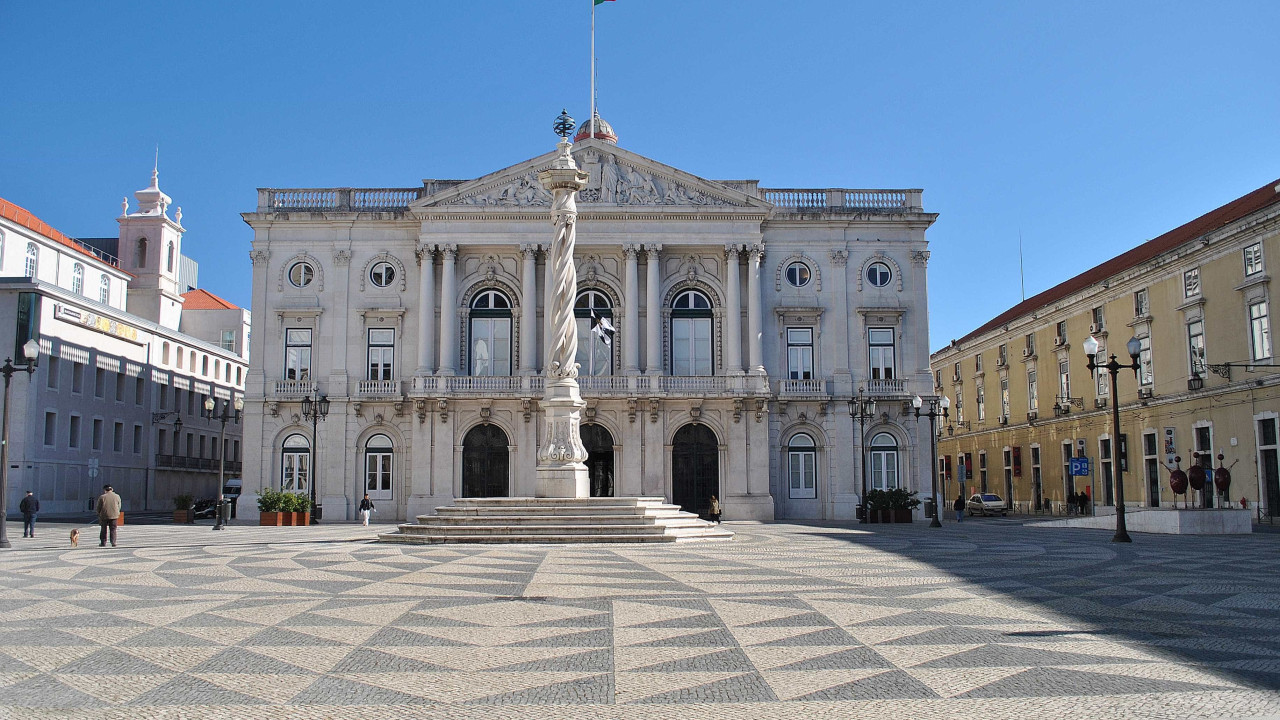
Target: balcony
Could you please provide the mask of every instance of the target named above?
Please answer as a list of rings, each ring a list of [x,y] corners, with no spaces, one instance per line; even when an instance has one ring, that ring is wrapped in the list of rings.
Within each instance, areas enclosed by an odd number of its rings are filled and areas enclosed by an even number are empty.
[[[581,376],[577,378],[581,395],[585,397],[601,397],[700,396],[722,394],[762,395],[768,393],[767,378],[751,375],[707,376],[608,375],[604,376]],[[541,375],[521,376],[417,376],[411,380],[411,394],[421,396],[528,397],[541,396],[545,387],[545,377]],[[826,394],[826,381],[822,380],[797,381],[817,390],[796,390],[804,394]]]
[[[864,395],[883,398],[904,398],[908,396],[905,386],[905,380],[901,379],[871,379],[866,382]]]
[[[396,380],[360,380],[357,385],[357,395],[361,397],[392,397],[399,396],[401,392],[400,386],[400,382]]]
[[[196,458],[179,455],[156,454],[156,467],[160,469],[186,470],[202,472],[219,472],[219,460],[211,458]],[[239,475],[242,470],[242,461],[226,460],[224,468],[225,473],[229,475]]]
[[[825,396],[829,394],[826,381],[821,379],[784,379],[779,381],[778,394],[782,396],[794,397],[799,396]]]
[[[292,396],[301,397],[311,395],[316,391],[316,382],[308,380],[277,380],[275,383],[275,395],[280,396]]]
[[[775,206],[778,212],[905,212],[922,210],[922,191],[917,189],[852,189],[840,188],[818,189],[780,188],[759,188],[761,198]]]

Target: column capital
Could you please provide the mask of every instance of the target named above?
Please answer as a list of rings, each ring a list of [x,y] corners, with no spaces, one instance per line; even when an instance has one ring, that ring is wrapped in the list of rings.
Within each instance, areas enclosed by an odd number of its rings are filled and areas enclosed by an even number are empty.
[[[725,245],[726,256],[731,259],[735,259],[741,252],[743,246],[739,243],[731,243]]]
[[[648,256],[655,259],[656,257],[663,247],[661,243],[645,243],[644,248]]]
[[[520,251],[523,255],[530,256],[534,255],[542,249],[541,244],[535,243],[525,243],[520,245]]]
[[[762,257],[765,252],[765,245],[762,243],[755,243],[745,246],[752,257]]]
[[[624,257],[633,258],[637,256],[642,245],[635,243],[627,243],[623,245]]]
[[[457,244],[450,243],[446,244],[438,244],[438,250],[443,256],[446,261],[451,260],[456,257],[458,249]]]
[[[415,255],[420,266],[425,265],[429,266],[433,263],[434,254],[436,251],[434,246],[426,244],[419,244],[415,250]]]

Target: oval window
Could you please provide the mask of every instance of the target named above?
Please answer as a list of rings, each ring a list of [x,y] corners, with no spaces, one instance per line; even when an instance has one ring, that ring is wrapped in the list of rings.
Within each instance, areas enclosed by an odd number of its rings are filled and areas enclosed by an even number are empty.
[[[314,269],[308,262],[297,262],[291,266],[288,274],[290,283],[296,287],[304,287],[310,284],[314,276]]]
[[[786,277],[790,285],[798,288],[806,286],[810,282],[811,276],[811,270],[804,262],[792,262],[786,269]]]
[[[872,285],[876,287],[883,287],[889,284],[891,277],[891,272],[888,266],[880,262],[876,262],[868,266],[866,273],[867,280]]]
[[[387,287],[395,280],[395,269],[393,265],[387,262],[378,262],[372,268],[370,272],[370,278],[374,285],[381,287]]]

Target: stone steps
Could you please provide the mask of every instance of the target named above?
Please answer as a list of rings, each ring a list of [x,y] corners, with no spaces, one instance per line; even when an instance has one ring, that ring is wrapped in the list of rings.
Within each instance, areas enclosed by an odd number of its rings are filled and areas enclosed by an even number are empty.
[[[660,497],[629,497],[625,498],[468,498],[456,500],[454,505],[437,508],[436,514],[418,516],[415,523],[400,524],[397,532],[378,535],[382,542],[421,544],[448,543],[648,543],[730,539],[733,533],[670,504]]]

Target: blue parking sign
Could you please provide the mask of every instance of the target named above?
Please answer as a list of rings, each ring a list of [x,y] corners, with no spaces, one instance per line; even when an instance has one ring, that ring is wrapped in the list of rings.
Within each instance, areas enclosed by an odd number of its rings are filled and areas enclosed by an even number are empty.
[[[1090,458],[1070,458],[1070,474],[1073,476],[1087,476],[1091,474],[1090,463]]]

